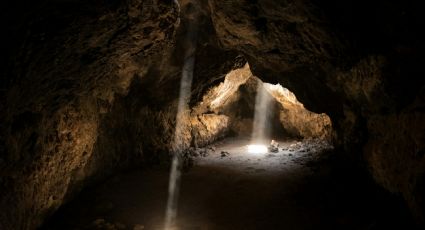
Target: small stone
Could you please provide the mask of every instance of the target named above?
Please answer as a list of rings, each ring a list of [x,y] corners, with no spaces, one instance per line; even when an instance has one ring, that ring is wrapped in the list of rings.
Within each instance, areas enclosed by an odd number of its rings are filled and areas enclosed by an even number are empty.
[[[201,155],[202,157],[206,157],[210,154],[206,151],[202,153]]]
[[[269,146],[268,149],[269,152],[273,152],[276,153],[280,150],[278,148],[273,146]]]
[[[201,157],[202,156],[206,155],[208,151],[206,150],[208,149],[202,149],[200,152]]]
[[[268,151],[271,152],[277,153],[279,150],[279,143],[273,140],[272,140],[269,146],[268,147]]]
[[[225,157],[229,155],[229,153],[225,151],[221,151],[221,157]]]
[[[189,155],[194,157],[198,157],[200,155],[200,151],[196,149],[197,150],[189,151]]]
[[[294,155],[290,153],[287,155],[292,156]]]

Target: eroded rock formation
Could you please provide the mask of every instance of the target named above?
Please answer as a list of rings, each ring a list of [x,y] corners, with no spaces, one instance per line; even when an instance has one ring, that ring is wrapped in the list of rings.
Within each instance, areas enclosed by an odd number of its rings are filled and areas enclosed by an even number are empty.
[[[425,143],[422,137],[417,132],[425,128],[423,109],[424,105],[424,70],[420,67],[425,59],[419,55],[424,51],[418,31],[425,21],[413,3],[393,2],[368,4],[364,1],[351,1],[342,3],[335,1],[285,1],[277,3],[273,1],[235,1],[223,3],[212,0],[208,2],[211,8],[211,17],[219,39],[225,48],[238,50],[243,53],[250,64],[255,75],[270,82],[280,82],[294,92],[302,103],[311,111],[329,113],[336,131],[336,139],[346,152],[352,153],[355,158],[366,159],[367,166],[377,181],[388,189],[403,196],[418,219],[423,221],[424,211],[423,191],[425,166],[425,160],[422,153]]]
[[[143,0],[117,1],[84,1],[80,0],[33,2],[20,1],[3,3],[1,23],[7,35],[1,46],[4,51],[1,56],[0,123],[0,208],[7,211],[0,212],[0,229],[35,229],[60,206],[94,178],[101,178],[120,168],[160,160],[161,156],[167,155],[175,124],[176,99],[185,49],[191,49],[185,40],[188,32],[196,28],[196,60],[191,104],[194,108],[210,88],[216,86],[230,70],[240,68],[248,61],[253,74],[265,82],[279,83],[295,93],[298,99],[310,111],[328,114],[332,121],[334,142],[344,153],[366,167],[378,183],[393,193],[402,195],[418,221],[424,221],[425,205],[425,131],[424,112],[425,103],[423,42],[424,38],[420,31],[425,25],[424,19],[417,4],[403,1],[320,1],[310,0],[290,1],[254,0],[217,1],[180,1],[180,8],[175,1]],[[206,114],[204,109],[188,115],[197,132],[188,131],[188,146],[195,135],[206,137],[195,140],[201,145],[217,138],[226,131],[226,116],[219,114]]]
[[[296,98],[294,94],[287,89],[278,84],[277,85],[265,84],[265,87],[280,104],[282,109],[278,110],[279,116],[279,120],[282,125],[284,130],[290,135],[294,137],[305,138],[317,138],[327,140],[331,140],[332,130],[332,125],[329,117],[325,113],[317,114],[305,109],[303,105]]]
[[[316,138],[324,139],[329,141],[332,131],[332,127],[329,117],[325,114],[317,114],[306,110],[302,104],[298,101],[293,93],[279,85],[265,84],[251,73],[248,63],[242,68],[234,69],[227,74],[223,82],[209,90],[204,96],[202,101],[198,105],[193,108],[193,114],[223,114],[229,118],[229,127],[233,134],[240,135],[251,136],[253,127],[253,117],[255,113],[256,100],[256,96],[259,92],[264,90],[271,99],[270,105],[265,109],[264,114],[270,113],[269,121],[271,131],[270,135],[275,137]]]
[[[0,215],[0,229],[33,229],[38,226],[62,204],[67,196],[72,196],[79,183],[88,176],[83,171],[92,171],[99,173],[104,168],[90,168],[90,166],[103,165],[102,160],[112,161],[115,167],[121,163],[114,161],[124,152],[111,150],[114,142],[107,141],[107,153],[101,145],[108,132],[114,132],[112,139],[120,138],[120,126],[104,122],[119,122],[104,115],[108,113],[116,97],[126,94],[132,78],[146,70],[152,61],[160,58],[171,48],[178,23],[178,10],[175,4],[162,2],[153,4],[143,1],[130,1],[125,3],[111,2],[104,4],[92,1],[72,1],[68,2],[50,2],[45,5],[33,4],[34,9],[24,9],[21,15],[13,15],[19,11],[19,5],[11,9],[8,20],[14,17],[22,17],[23,24],[6,25],[6,29],[20,26],[10,39],[17,39],[23,43],[13,42],[6,44],[12,46],[7,49],[9,56],[2,70],[2,76],[7,76],[2,80],[1,137],[2,149],[0,171],[0,206],[8,210]],[[96,149],[102,151],[102,155],[94,159]],[[25,22],[25,17],[31,18]]]

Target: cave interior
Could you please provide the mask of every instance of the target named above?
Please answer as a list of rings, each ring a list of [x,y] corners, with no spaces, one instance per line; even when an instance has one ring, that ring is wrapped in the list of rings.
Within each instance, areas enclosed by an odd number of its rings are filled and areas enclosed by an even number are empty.
[[[343,229],[364,230],[395,229],[423,229],[425,225],[425,59],[424,35],[425,21],[419,2],[411,1],[263,0],[51,0],[35,1],[18,0],[1,2],[2,50],[0,66],[0,230],[54,230],[58,229],[129,230]]]

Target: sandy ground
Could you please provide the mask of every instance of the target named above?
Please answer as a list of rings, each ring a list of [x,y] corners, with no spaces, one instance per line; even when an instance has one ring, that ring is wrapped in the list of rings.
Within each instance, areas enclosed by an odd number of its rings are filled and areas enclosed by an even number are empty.
[[[405,229],[409,229],[399,207],[388,205],[387,198],[383,198],[378,190],[344,164],[336,167],[331,153],[323,147],[294,141],[280,142],[279,153],[253,154],[247,152],[248,139],[226,139],[207,148],[207,155],[194,158],[194,166],[182,174],[177,225],[179,230],[192,230],[309,229],[388,229],[388,227],[401,226]],[[167,170],[158,168],[139,170],[115,176],[103,184],[84,192],[80,196],[60,210],[43,229],[130,229],[139,230],[143,229],[162,230],[163,226],[167,196],[169,175]],[[223,157],[222,151],[229,153]]]

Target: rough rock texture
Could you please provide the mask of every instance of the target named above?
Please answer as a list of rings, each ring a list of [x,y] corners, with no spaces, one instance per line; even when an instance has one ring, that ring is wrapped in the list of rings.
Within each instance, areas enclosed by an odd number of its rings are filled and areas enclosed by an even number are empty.
[[[329,117],[325,114],[317,114],[309,111],[298,101],[293,93],[279,85],[265,84],[251,73],[248,63],[242,68],[234,69],[227,74],[224,81],[215,87],[211,88],[204,96],[202,101],[192,110],[196,113],[210,113],[226,115],[229,119],[230,130],[235,134],[249,136],[252,134],[253,125],[253,118],[255,111],[256,96],[260,90],[264,90],[271,98],[271,103],[265,112],[271,113],[269,129],[273,130],[271,134],[278,137],[315,138],[330,140],[332,130],[332,126]]]
[[[403,196],[418,221],[425,221],[425,172],[424,135],[425,131],[424,40],[421,29],[425,27],[425,21],[419,4],[408,1],[384,1],[290,0],[180,1],[180,19],[179,8],[174,1],[144,0],[115,1],[111,0],[23,1],[2,2],[1,25],[6,34],[2,43],[0,91],[0,208],[8,212],[0,212],[0,229],[35,229],[45,219],[92,178],[102,177],[130,164],[157,161],[162,153],[167,153],[174,130],[178,84],[186,50],[192,50],[196,59],[192,89],[191,106],[197,105],[208,90],[219,83],[230,70],[242,67],[247,60],[253,73],[264,82],[279,83],[292,91],[309,111],[329,114],[335,132],[332,136],[338,147],[369,170],[377,182],[390,191]],[[187,145],[193,145],[194,135],[199,144],[207,143],[224,134],[226,127],[221,125],[227,118],[220,114],[210,115],[207,110],[187,111],[188,134],[185,138]],[[194,47],[187,43],[188,38],[194,41]],[[204,126],[208,119],[210,126]]]
[[[266,84],[265,87],[280,104],[282,109],[279,112],[279,119],[285,131],[292,136],[302,138],[317,138],[329,141],[331,140],[332,126],[330,119],[325,113],[317,114],[305,109],[303,105],[296,98],[294,94],[287,89],[282,87],[281,85],[276,85]]]
[[[218,37],[223,47],[244,53],[255,75],[269,82],[279,82],[289,88],[307,108],[315,112],[325,112],[330,115],[336,130],[336,143],[356,159],[362,161],[362,155],[367,161],[367,165],[377,182],[391,191],[402,195],[419,221],[424,221],[424,179],[425,168],[423,154],[423,140],[417,132],[425,130],[424,113],[424,70],[422,66],[425,59],[419,54],[424,53],[423,36],[418,33],[425,23],[424,19],[414,3],[398,1],[388,2],[379,1],[372,3],[364,1],[267,1],[229,1],[224,4],[220,1],[210,0],[211,16]]]
[[[213,28],[209,18],[205,17],[197,4],[178,5],[173,1],[87,1],[72,0],[68,1],[50,1],[44,4],[20,2],[6,4],[8,11],[2,14],[2,24],[10,34],[9,41],[3,44],[6,55],[2,56],[1,80],[0,187],[0,207],[9,211],[0,213],[0,229],[35,229],[63,203],[91,181],[103,178],[118,169],[145,163],[150,164],[169,154],[171,140],[174,132],[178,87],[185,50],[194,48],[186,41],[187,35],[197,34],[197,46],[194,85],[194,98],[223,74],[238,65],[238,54],[233,51],[223,51],[217,47],[214,38],[208,35]],[[186,146],[192,143],[192,133],[198,135],[196,139],[200,144],[208,143],[221,136],[226,128],[226,117],[197,114],[187,116],[186,122],[194,124],[187,127]],[[211,54],[218,56],[217,52],[223,57],[222,61],[211,61]],[[202,28],[194,32],[192,27]],[[179,13],[186,15],[179,18]]]
[[[368,129],[371,135],[365,147],[365,156],[369,163],[372,171],[376,180],[386,188],[393,192],[402,194],[418,219],[423,218],[422,214],[424,211],[425,202],[424,198],[425,190],[424,177],[425,151],[425,131],[423,126],[424,116],[418,112],[413,111],[410,113],[403,113],[398,115],[374,116],[368,122]],[[386,129],[392,127],[390,131]]]
[[[229,118],[224,115],[207,114],[203,114],[192,117],[191,121],[192,133],[191,137],[193,140],[193,144],[195,147],[200,146],[204,146],[211,143],[221,137],[225,136],[228,130],[229,122]]]
[[[235,69],[226,74],[224,81],[214,87],[211,87],[204,95],[201,102],[198,103],[193,109],[194,113],[200,113],[224,115],[229,119],[229,128],[232,133],[240,135],[250,135],[252,131],[252,119],[254,111],[256,90],[241,90],[241,87],[244,87],[249,79],[253,77],[251,72],[250,72],[248,64],[245,64],[244,67]],[[255,80],[254,83],[256,85]]]
[[[45,217],[51,215],[75,189],[77,182],[83,180],[87,175],[79,172],[88,167],[95,148],[103,141],[96,138],[105,125],[101,123],[117,95],[125,95],[134,76],[143,72],[151,59],[161,56],[170,48],[178,22],[177,7],[170,2],[149,3],[144,1],[111,2],[104,4],[93,1],[68,1],[34,6],[37,12],[28,9],[28,16],[32,19],[13,35],[24,40],[17,52],[10,46],[11,53],[7,68],[2,68],[2,82],[1,137],[2,147],[0,171],[0,205],[5,212],[0,213],[0,229],[32,229],[40,225]],[[116,134],[119,129],[113,130]]]

